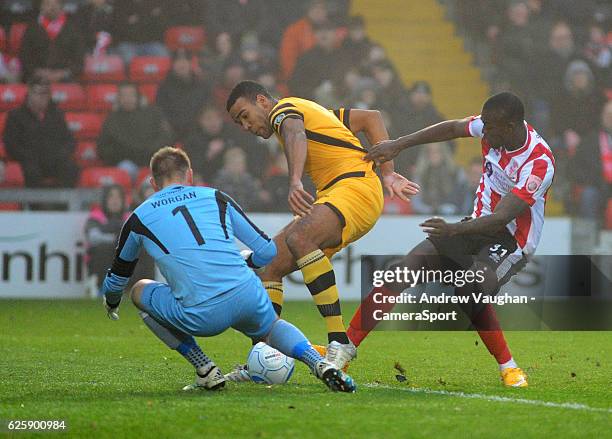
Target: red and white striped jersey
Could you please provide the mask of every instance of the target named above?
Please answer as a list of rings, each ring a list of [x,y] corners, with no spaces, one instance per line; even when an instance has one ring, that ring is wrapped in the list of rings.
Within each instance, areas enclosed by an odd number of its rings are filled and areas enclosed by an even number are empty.
[[[512,151],[508,151],[504,148],[494,149],[487,144],[483,138],[483,124],[479,115],[471,118],[467,127],[468,135],[481,138],[483,161],[483,173],[477,190],[472,217],[478,217],[491,214],[503,196],[511,192],[525,201],[531,207],[506,226],[515,238],[519,248],[517,252],[522,252],[528,255],[534,253],[540,239],[544,222],[544,214],[547,192],[552,182],[555,170],[555,162],[551,149],[543,138],[528,124],[524,121],[527,134],[525,144],[519,149]]]

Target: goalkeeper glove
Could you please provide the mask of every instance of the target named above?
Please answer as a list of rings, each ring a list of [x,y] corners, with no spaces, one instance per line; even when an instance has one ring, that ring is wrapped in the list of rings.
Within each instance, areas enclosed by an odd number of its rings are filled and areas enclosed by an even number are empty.
[[[250,268],[257,273],[262,271],[264,268],[257,265],[253,263],[253,253],[251,250],[245,249],[240,252],[248,267]]]

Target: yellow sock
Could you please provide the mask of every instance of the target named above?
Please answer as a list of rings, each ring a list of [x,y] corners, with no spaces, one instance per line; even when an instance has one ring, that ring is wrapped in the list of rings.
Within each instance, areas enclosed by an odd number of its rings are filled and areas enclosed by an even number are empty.
[[[277,315],[279,316],[281,315],[284,298],[283,286],[282,282],[270,281],[262,281],[263,285],[267,292],[270,298]]]
[[[332,265],[330,261],[321,250],[316,250],[301,258],[296,262],[303,275],[305,283],[311,294],[320,313],[324,318],[326,323],[328,334],[328,342],[337,341],[344,344],[349,343],[342,317],[338,290],[336,285],[335,276]]]

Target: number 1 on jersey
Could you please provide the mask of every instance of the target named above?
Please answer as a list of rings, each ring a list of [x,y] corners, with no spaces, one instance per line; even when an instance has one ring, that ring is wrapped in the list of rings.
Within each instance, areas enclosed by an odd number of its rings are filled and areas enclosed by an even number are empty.
[[[176,207],[176,208],[172,210],[172,214],[175,215],[179,212],[182,214],[190,229],[198,245],[202,245],[205,244],[205,240],[196,226],[195,222],[188,209],[185,205],[181,205]]]

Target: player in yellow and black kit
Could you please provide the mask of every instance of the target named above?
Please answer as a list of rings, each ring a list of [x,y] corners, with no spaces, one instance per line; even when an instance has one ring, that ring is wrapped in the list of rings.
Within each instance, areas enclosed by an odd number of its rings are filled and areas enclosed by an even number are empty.
[[[278,249],[277,257],[259,274],[279,315],[282,309],[283,297],[282,278],[297,269],[301,270],[306,284],[321,314],[325,318],[328,334],[327,358],[341,369],[356,355],[356,350],[346,335],[333,268],[329,258],[336,252],[367,233],[375,224],[383,210],[383,189],[372,162],[363,160],[367,152],[355,135],[362,131],[372,145],[389,138],[379,111],[341,109],[330,111],[314,102],[294,97],[275,100],[265,88],[256,82],[242,81],[232,91],[227,102],[227,110],[234,121],[253,134],[263,138],[276,134],[282,145],[288,162],[290,183],[289,205],[296,218],[274,238]],[[387,162],[381,168],[384,185],[391,194],[405,198],[418,192],[418,186],[393,171],[393,164]],[[305,171],[316,185],[316,199],[304,190],[301,179]]]

